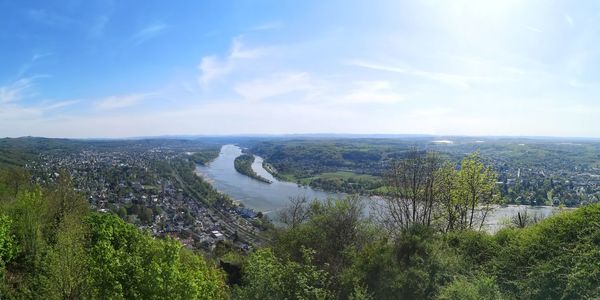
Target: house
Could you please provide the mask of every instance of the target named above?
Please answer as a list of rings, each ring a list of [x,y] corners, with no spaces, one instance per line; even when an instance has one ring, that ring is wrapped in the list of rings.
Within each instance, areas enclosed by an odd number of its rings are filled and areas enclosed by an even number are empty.
[[[211,234],[212,237],[218,240],[224,240],[225,238],[223,234],[218,231],[214,230],[216,231],[212,231]]]

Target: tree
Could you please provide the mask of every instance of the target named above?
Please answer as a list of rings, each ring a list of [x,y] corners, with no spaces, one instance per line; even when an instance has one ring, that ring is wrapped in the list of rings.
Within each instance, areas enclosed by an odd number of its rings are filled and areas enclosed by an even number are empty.
[[[448,232],[454,230],[459,217],[459,207],[457,202],[453,196],[453,192],[456,188],[456,177],[457,177],[455,165],[448,162],[445,162],[436,172],[437,183],[435,187],[436,191],[437,203],[439,206],[436,216],[436,220],[439,222],[440,228],[443,232]]]
[[[12,220],[6,215],[0,215],[0,280],[2,277],[6,264],[12,260],[17,253],[17,249],[14,237],[12,233]]]
[[[90,271],[93,275],[91,282],[91,293],[93,298],[188,299],[228,299],[228,293],[222,272],[206,264],[202,258],[194,255],[185,250],[179,242],[170,239],[164,240],[156,240],[132,225],[124,223],[118,216],[110,214],[91,214],[86,220],[89,230],[89,247]]]
[[[437,298],[441,300],[487,300],[504,299],[501,294],[497,285],[493,279],[488,277],[481,277],[477,278],[469,278],[471,279],[460,278],[454,281],[443,289]]]
[[[308,199],[304,196],[299,196],[295,197],[291,197],[289,200],[290,202],[287,208],[283,209],[279,214],[279,218],[281,222],[292,228],[294,228],[305,222],[308,219],[309,215]]]
[[[383,200],[378,208],[383,222],[391,232],[398,232],[415,224],[431,226],[435,216],[434,211],[438,208],[437,202],[439,198],[437,195],[438,190],[436,188],[438,179],[436,177],[440,164],[440,160],[436,154],[412,149],[407,153],[405,158],[401,160],[393,162],[386,176],[388,191]]]
[[[23,264],[34,275],[36,272],[42,257],[41,255],[45,244],[42,233],[44,226],[44,216],[46,209],[46,204],[43,200],[41,189],[37,188],[30,191],[22,191],[17,195],[16,200],[10,211],[11,218],[14,220],[14,230],[16,239],[20,247],[19,258]]]
[[[80,221],[80,217],[70,216],[61,223],[56,236],[56,242],[47,252],[44,263],[45,294],[52,298],[69,299],[80,299],[88,296],[90,279],[88,258],[85,247],[85,239],[86,229]]]
[[[25,169],[16,167],[12,167],[7,169],[4,173],[4,178],[2,181],[8,186],[9,190],[13,197],[16,197],[19,193],[21,191],[27,188],[30,184],[30,178],[31,176]]]
[[[46,215],[48,219],[49,226],[46,228],[45,233],[46,237],[49,242],[53,243],[56,239],[55,234],[59,232],[63,222],[67,219],[72,218],[71,223],[78,223],[87,213],[89,209],[89,205],[83,196],[77,192],[75,190],[71,177],[68,172],[63,170],[59,174],[57,182],[47,190],[44,196],[44,199],[47,204],[47,210]]]
[[[474,152],[462,160],[461,167],[456,176],[456,187],[453,195],[456,207],[458,211],[457,229],[481,229],[485,222],[486,217],[493,208],[493,204],[497,203],[498,190],[496,185],[497,179],[497,175],[490,166],[485,166],[478,152]]]
[[[315,253],[303,247],[303,262],[296,262],[287,260],[283,260],[276,257],[271,249],[267,248],[258,250],[249,257],[247,262],[244,267],[244,285],[236,289],[235,294],[239,299],[271,299],[275,300],[282,299],[331,299],[333,296],[327,288],[329,282],[327,273],[313,266],[311,257]]]

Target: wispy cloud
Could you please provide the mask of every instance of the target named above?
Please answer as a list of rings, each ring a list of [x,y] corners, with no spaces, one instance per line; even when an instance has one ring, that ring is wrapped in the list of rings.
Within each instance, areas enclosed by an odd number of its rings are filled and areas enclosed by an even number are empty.
[[[526,29],[530,31],[538,33],[542,33],[543,31],[539,28],[531,26],[525,26],[525,30]]]
[[[94,102],[94,108],[101,110],[109,110],[129,107],[137,105],[155,95],[147,93],[146,94],[140,93],[135,93],[133,94],[121,95],[117,95],[111,96],[98,100]]]
[[[388,81],[383,80],[381,81],[359,81],[354,83],[354,87],[346,94],[341,96],[339,102],[342,104],[394,104],[405,100],[405,96],[394,91],[392,83]]]
[[[203,57],[198,67],[200,71],[200,75],[198,79],[199,84],[205,87],[212,81],[230,73],[236,66],[239,61],[255,59],[264,56],[267,52],[267,48],[246,48],[243,44],[240,37],[234,38],[228,55],[223,58],[215,55],[211,55]]]
[[[311,79],[308,73],[302,72],[298,72],[294,73],[283,73],[275,74],[266,78],[252,80],[247,82],[240,83],[235,86],[234,90],[239,94],[246,99],[254,99],[252,100],[264,99],[293,92],[307,90],[312,88]]]
[[[28,78],[22,78],[15,81],[9,84],[4,86],[0,86],[0,103],[4,103],[15,102],[20,100],[24,97],[26,92],[32,87],[35,77]]]
[[[50,52],[44,52],[42,53],[35,53],[30,60],[22,65],[19,69],[17,76],[17,78],[20,78],[24,76],[35,64],[35,63],[41,59],[54,55],[54,53]]]
[[[397,73],[409,75],[443,83],[461,88],[470,88],[473,83],[488,83],[503,80],[503,78],[496,78],[478,75],[468,75],[427,71],[405,67],[398,67],[374,63],[358,60],[352,60],[347,62],[349,65],[373,70]]]
[[[162,33],[170,27],[166,24],[161,22],[157,22],[159,23],[154,23],[147,26],[138,31],[131,36],[131,40],[134,45],[139,45],[151,39],[156,37]]]
[[[76,104],[82,101],[78,100],[64,100],[66,101],[62,101],[56,102],[42,106],[41,109],[46,111],[47,110],[53,110],[57,109],[62,108]]]

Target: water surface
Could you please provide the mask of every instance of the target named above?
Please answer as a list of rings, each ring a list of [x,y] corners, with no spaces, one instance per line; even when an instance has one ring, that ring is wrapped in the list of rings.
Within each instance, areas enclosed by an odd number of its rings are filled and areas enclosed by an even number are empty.
[[[198,166],[197,170],[201,175],[209,180],[217,190],[229,195],[233,199],[239,201],[247,207],[264,212],[272,212],[280,209],[286,207],[289,202],[290,197],[305,196],[310,199],[325,199],[329,197],[341,196],[341,194],[329,193],[312,189],[312,188],[298,185],[294,183],[281,181],[275,178],[262,167],[263,158],[256,156],[252,168],[257,174],[273,182],[270,184],[261,182],[239,173],[234,169],[234,162],[235,158],[242,154],[242,149],[234,145],[224,145],[217,159],[205,166]]]

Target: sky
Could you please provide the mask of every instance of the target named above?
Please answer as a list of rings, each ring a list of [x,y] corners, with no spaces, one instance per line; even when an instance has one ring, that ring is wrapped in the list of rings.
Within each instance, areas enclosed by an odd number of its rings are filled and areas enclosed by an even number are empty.
[[[80,138],[127,137],[173,135],[299,134],[316,133],[471,135],[600,137],[600,1],[492,1],[476,0],[366,1],[338,0],[268,1],[112,1],[88,0],[12,1],[0,0],[0,137],[34,136]]]

